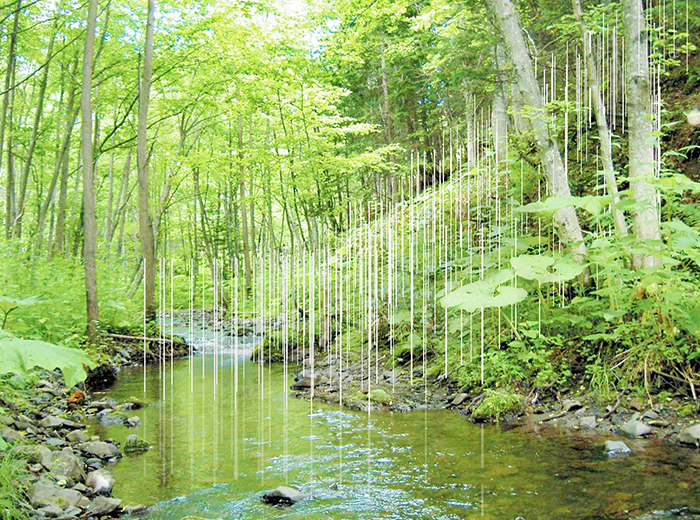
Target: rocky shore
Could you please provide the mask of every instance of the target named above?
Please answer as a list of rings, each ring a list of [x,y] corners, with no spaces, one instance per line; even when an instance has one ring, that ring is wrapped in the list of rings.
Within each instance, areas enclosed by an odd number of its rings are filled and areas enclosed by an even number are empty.
[[[99,366],[89,374],[82,390],[66,389],[61,372],[44,371],[25,377],[7,375],[2,383],[12,390],[0,402],[0,435],[7,446],[6,455],[18,459],[27,469],[27,478],[17,484],[23,487],[28,517],[38,520],[53,518],[64,520],[103,520],[123,515],[137,516],[148,512],[148,508],[138,504],[125,504],[111,493],[115,483],[109,469],[123,456],[137,456],[149,448],[147,441],[135,435],[129,436],[123,445],[88,433],[88,422],[92,420],[104,424],[123,424],[136,429],[141,421],[130,413],[141,406],[136,400],[120,403],[110,399],[92,399],[90,390],[100,390],[113,384],[121,367],[140,364],[144,358],[142,342],[130,340],[128,336],[107,343],[103,357],[113,362]],[[172,342],[174,358],[187,354],[186,345],[178,340]],[[146,351],[147,362],[158,361],[160,344]]]

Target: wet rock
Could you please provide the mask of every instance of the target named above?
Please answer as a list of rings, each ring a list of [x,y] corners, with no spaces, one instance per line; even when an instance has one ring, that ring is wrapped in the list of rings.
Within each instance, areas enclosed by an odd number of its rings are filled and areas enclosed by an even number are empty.
[[[38,481],[32,488],[29,496],[31,505],[36,508],[55,505],[63,511],[69,507],[84,507],[90,502],[85,497],[75,490],[58,488],[51,483],[44,481]]]
[[[451,403],[452,406],[458,406],[465,402],[468,398],[470,394],[464,393],[458,393],[454,398]]]
[[[0,430],[0,435],[5,442],[9,443],[13,443],[22,440],[24,437],[17,431],[9,427],[5,427]]]
[[[695,424],[695,425],[688,427],[681,431],[678,435],[678,440],[680,443],[698,446],[700,446],[700,424]]]
[[[573,399],[567,399],[562,402],[562,407],[565,412],[569,412],[577,410],[582,408],[583,406],[581,402],[577,400]]]
[[[137,505],[133,506],[128,506],[123,508],[123,513],[128,516],[138,516],[148,514],[150,511],[150,509],[143,505]]]
[[[597,425],[597,421],[596,417],[592,416],[587,416],[579,418],[579,426],[585,428],[595,428]]]
[[[145,441],[141,439],[136,435],[133,434],[128,436],[123,446],[124,453],[130,454],[139,453],[147,451],[151,446]]]
[[[87,442],[89,439],[88,435],[83,431],[79,430],[74,430],[67,434],[66,439],[70,442]]]
[[[40,447],[41,453],[41,464],[56,478],[63,476],[72,484],[81,481],[84,475],[82,461],[73,452],[71,448],[65,448],[60,451],[52,451],[44,447]]]
[[[108,409],[112,409],[116,403],[112,400],[106,400],[102,401],[95,401],[89,404],[91,408],[96,408],[99,412],[99,410]]]
[[[109,498],[102,496],[97,496],[90,504],[88,510],[91,514],[96,516],[107,515],[112,515],[120,510],[122,501],[119,499]]]
[[[95,415],[100,422],[100,423],[106,426],[115,425],[119,425],[124,424],[127,418],[122,412],[117,411],[110,409],[103,409]]]
[[[296,489],[286,486],[280,486],[274,490],[264,494],[261,497],[261,501],[269,505],[280,506],[290,506],[307,498],[307,495]]]
[[[95,494],[102,494],[109,495],[114,487],[115,481],[114,477],[108,471],[100,469],[90,472],[87,476],[85,482],[86,486],[92,489]]]
[[[51,429],[56,429],[60,428],[64,426],[65,420],[55,416],[49,415],[42,419],[39,423],[41,427]]]
[[[291,387],[292,390],[303,390],[311,388],[313,386],[327,385],[331,382],[328,378],[322,375],[316,375],[312,383],[311,377],[306,377],[295,382]]]
[[[631,449],[622,441],[614,441],[608,440],[605,444],[605,448],[609,456],[628,454],[632,453]]]
[[[141,423],[140,417],[134,416],[125,420],[124,424],[128,427],[135,428],[133,427],[138,427]]]
[[[89,456],[90,456],[102,459],[107,459],[120,456],[119,448],[113,444],[102,441],[92,441],[80,445],[80,449]]]
[[[649,435],[652,431],[650,427],[643,423],[635,419],[628,422],[624,424],[620,427],[620,431],[624,433],[631,438],[635,438],[644,436]]]

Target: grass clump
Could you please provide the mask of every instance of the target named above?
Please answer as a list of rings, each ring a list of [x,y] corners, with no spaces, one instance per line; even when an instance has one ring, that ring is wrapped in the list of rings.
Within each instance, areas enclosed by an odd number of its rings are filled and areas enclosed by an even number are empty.
[[[485,396],[477,408],[472,411],[472,418],[484,420],[489,419],[498,421],[502,417],[508,414],[517,413],[521,410],[523,401],[520,395],[502,390],[496,390],[486,389]]]
[[[26,472],[21,461],[8,453],[0,456],[0,519],[5,520],[24,520],[28,518],[29,509],[24,491],[24,487],[23,483],[26,476]]]

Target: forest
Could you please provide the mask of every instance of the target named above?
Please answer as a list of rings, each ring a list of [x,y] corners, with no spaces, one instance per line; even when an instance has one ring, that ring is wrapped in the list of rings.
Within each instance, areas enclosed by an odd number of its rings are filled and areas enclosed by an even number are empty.
[[[689,0],[228,0],[5,0],[0,7],[0,190],[3,202],[0,244],[0,516],[4,520],[37,518],[274,518],[286,504],[298,518],[472,518],[648,518],[653,509],[700,519],[697,452],[700,442],[700,121],[700,3]],[[553,466],[528,467],[520,450],[551,453],[548,463],[590,469],[621,484],[603,499],[589,474],[550,481],[528,474],[560,475]],[[338,466],[323,466],[315,439],[339,446]],[[514,459],[485,461],[484,435]],[[528,493],[551,489],[550,496],[507,501],[505,489]],[[454,470],[437,469],[445,442],[455,454]],[[398,480],[413,497],[392,513]],[[415,464],[425,468],[425,480],[403,481]],[[348,447],[352,432],[364,435],[360,456]],[[253,461],[245,424],[262,449]],[[574,494],[564,480],[598,491]],[[385,432],[404,430],[408,447]],[[385,459],[396,481],[381,481]],[[360,492],[372,503],[344,503]],[[139,481],[140,468],[160,477]],[[454,491],[453,478],[464,479],[464,490]],[[481,450],[481,466],[466,455]],[[431,478],[444,495],[430,494]],[[212,503],[196,493],[209,489]]]

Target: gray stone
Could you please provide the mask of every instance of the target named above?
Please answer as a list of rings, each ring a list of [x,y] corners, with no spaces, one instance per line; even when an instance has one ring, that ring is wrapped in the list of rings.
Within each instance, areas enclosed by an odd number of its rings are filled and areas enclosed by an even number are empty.
[[[659,414],[652,410],[647,410],[649,411],[644,412],[642,416],[643,419],[650,420],[655,420],[659,419]]]
[[[128,427],[135,428],[133,427],[138,427],[141,423],[140,417],[134,416],[127,419],[126,418],[125,425]]]
[[[645,424],[637,420],[632,420],[620,426],[620,430],[630,437],[635,438],[645,436],[651,433],[651,428]]]
[[[608,440],[605,444],[605,448],[608,454],[612,456],[615,455],[628,454],[632,452],[630,448],[622,441],[614,441]]]
[[[123,513],[126,515],[137,516],[144,515],[150,512],[150,509],[143,505],[137,505],[133,506],[128,506],[123,508]]]
[[[86,476],[85,485],[92,489],[95,494],[110,494],[115,484],[115,479],[108,471],[100,469],[91,472]]]
[[[17,431],[9,427],[5,427],[0,430],[0,435],[5,442],[12,443],[23,439],[23,436]]]
[[[63,515],[63,509],[56,504],[51,504],[38,509],[37,511],[41,513],[45,516],[50,518],[54,518]]]
[[[30,492],[30,502],[32,506],[36,508],[54,505],[58,506],[62,511],[72,506],[78,506],[85,503],[85,497],[75,490],[59,488],[50,483],[43,481],[38,481],[32,488]]]
[[[468,398],[470,394],[464,393],[458,393],[454,398],[451,403],[452,406],[458,406],[465,402]]]
[[[331,382],[328,378],[322,375],[317,375],[314,377],[313,384],[311,377],[306,377],[299,380],[291,386],[291,389],[296,390],[304,390],[312,387],[313,386],[327,385]]]
[[[96,516],[105,515],[110,515],[120,510],[122,501],[119,499],[109,498],[102,496],[97,496],[90,504],[88,510],[90,513]]]
[[[688,427],[681,431],[678,435],[678,441],[685,444],[700,446],[700,424],[695,424],[695,425]]]
[[[15,424],[15,422],[11,417],[3,415],[0,415],[0,425],[11,427]]]
[[[65,423],[65,420],[58,417],[49,415],[43,418],[40,422],[40,426],[51,429],[55,429],[63,427]]]
[[[562,402],[562,407],[565,412],[569,412],[580,409],[583,406],[580,401],[573,399],[567,399]]]
[[[280,486],[272,491],[264,494],[261,496],[261,500],[268,505],[273,505],[290,506],[307,498],[307,495],[296,489],[286,486]]]
[[[70,442],[87,442],[89,439],[88,435],[84,431],[80,430],[74,430],[67,434],[66,439]]]
[[[120,456],[119,448],[113,444],[102,441],[93,441],[80,445],[80,449],[85,453],[90,456],[102,459],[106,459]]]
[[[46,441],[46,445],[54,447],[62,447],[66,445],[66,443],[63,439],[52,437],[53,438],[48,438]]]
[[[591,428],[595,428],[597,425],[597,421],[596,417],[592,416],[587,416],[585,417],[581,417],[579,420],[579,425],[580,427]]]
[[[108,426],[113,425],[119,425],[123,424],[127,417],[121,412],[109,409],[104,409],[99,412],[96,415],[101,424]]]
[[[80,482],[84,475],[82,461],[74,454],[70,448],[65,448],[60,451],[52,451],[46,448],[41,449],[41,463],[53,476],[64,476],[72,483]]]

